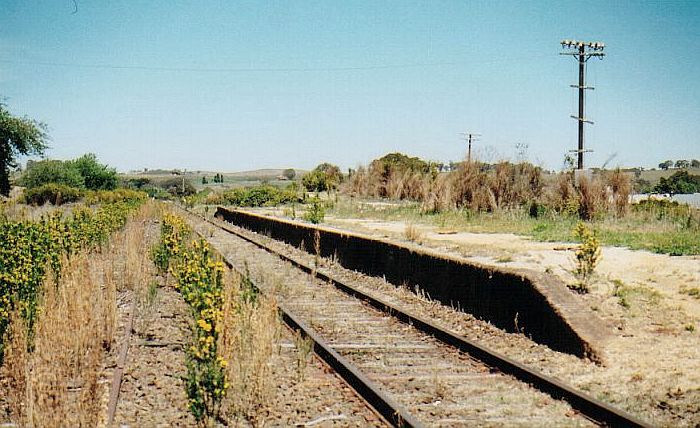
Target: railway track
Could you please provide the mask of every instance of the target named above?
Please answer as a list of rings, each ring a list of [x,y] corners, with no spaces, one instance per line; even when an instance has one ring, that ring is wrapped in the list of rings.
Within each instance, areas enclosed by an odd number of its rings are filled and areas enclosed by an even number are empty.
[[[187,216],[199,232],[207,237],[232,268],[248,272],[262,289],[278,295],[285,322],[312,338],[317,354],[339,373],[370,404],[395,426],[650,426],[636,418],[584,394],[575,389],[450,332],[426,320],[366,294],[308,261],[308,253],[300,254],[267,238],[232,225],[210,220],[188,212]]]

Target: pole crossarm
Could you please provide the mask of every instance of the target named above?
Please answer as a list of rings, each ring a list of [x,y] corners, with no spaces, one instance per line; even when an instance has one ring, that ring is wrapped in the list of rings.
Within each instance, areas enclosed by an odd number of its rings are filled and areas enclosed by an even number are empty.
[[[592,124],[594,124],[594,122],[590,120],[580,117],[574,115],[570,115],[570,117],[576,120],[587,123]]]

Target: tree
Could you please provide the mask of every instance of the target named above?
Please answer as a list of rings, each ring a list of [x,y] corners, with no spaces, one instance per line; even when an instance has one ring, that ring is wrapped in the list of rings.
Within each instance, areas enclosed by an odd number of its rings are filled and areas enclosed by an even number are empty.
[[[174,177],[165,180],[159,183],[159,186],[169,192],[173,196],[189,196],[195,194],[196,190],[190,181],[181,177]]]
[[[655,193],[681,194],[700,193],[700,175],[690,175],[686,169],[675,173],[667,179],[662,177],[657,185],[653,189]]]
[[[118,184],[116,170],[98,162],[95,154],[86,154],[74,160],[63,161],[59,160],[43,160],[35,162],[28,162],[26,170],[20,179],[20,183],[29,189],[51,183],[63,185],[81,189],[98,190],[114,190]]]
[[[690,165],[690,161],[681,159],[680,159],[675,162],[675,168],[688,168]]]
[[[320,164],[313,170],[302,177],[302,185],[309,191],[314,191],[319,192],[336,189],[342,180],[342,174],[338,166],[327,163]]]
[[[83,177],[85,188],[92,190],[112,190],[116,188],[118,183],[116,170],[105,165],[99,163],[95,154],[89,153],[69,162],[80,174]]]
[[[208,184],[208,182],[206,176],[203,176],[202,179],[202,184],[204,185]]]
[[[691,162],[691,167],[694,168],[700,168],[700,160],[694,159],[692,159]]]
[[[41,155],[48,147],[47,142],[46,125],[25,117],[20,118],[14,116],[6,109],[4,104],[0,103],[0,194],[5,196],[9,195],[10,189],[9,175],[10,169],[17,167],[16,158],[20,155]]]
[[[666,160],[658,165],[660,169],[664,170],[668,170],[669,168],[673,166],[673,161],[671,160]]]
[[[48,159],[30,163],[18,182],[28,189],[33,189],[48,184],[54,184],[67,186],[81,189],[85,187],[85,181],[78,169],[73,166],[70,162],[66,162],[59,160],[48,160]]]
[[[295,169],[289,168],[283,171],[282,175],[286,177],[287,179],[292,180],[296,175]]]
[[[380,173],[383,177],[388,178],[391,173],[405,172],[409,171],[413,173],[422,173],[427,174],[436,166],[432,166],[427,162],[417,157],[410,157],[404,154],[396,152],[388,154],[371,162],[370,168]]]

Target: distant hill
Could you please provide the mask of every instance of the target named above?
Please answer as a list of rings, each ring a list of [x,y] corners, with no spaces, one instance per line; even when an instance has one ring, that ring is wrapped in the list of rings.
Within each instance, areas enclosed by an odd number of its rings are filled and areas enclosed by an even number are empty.
[[[271,180],[281,176],[286,168],[281,168],[277,169],[273,168],[269,168],[267,169],[262,169],[229,173],[223,173],[224,177],[229,177],[235,180],[251,180],[249,179],[265,180],[263,179]],[[296,173],[296,177],[300,177],[308,171],[294,168]]]
[[[131,171],[123,175],[129,177],[138,177],[159,178],[175,176],[184,176],[190,179],[197,177],[201,178],[203,176],[210,178],[218,173],[223,175],[227,181],[273,181],[282,176],[285,168],[267,168],[254,170],[233,172],[195,170],[163,169],[152,169],[137,171]],[[299,178],[309,171],[293,168],[296,174],[296,178]]]

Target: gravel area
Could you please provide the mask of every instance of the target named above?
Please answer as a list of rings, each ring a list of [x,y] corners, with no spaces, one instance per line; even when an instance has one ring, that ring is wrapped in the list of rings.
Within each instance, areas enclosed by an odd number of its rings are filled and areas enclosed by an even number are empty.
[[[147,307],[140,308],[136,317],[126,361],[119,399],[115,415],[115,426],[126,427],[155,426],[195,426],[196,422],[188,410],[188,401],[183,380],[186,376],[185,351],[190,335],[190,318],[189,309],[177,291],[169,287],[159,287],[153,302]]]

